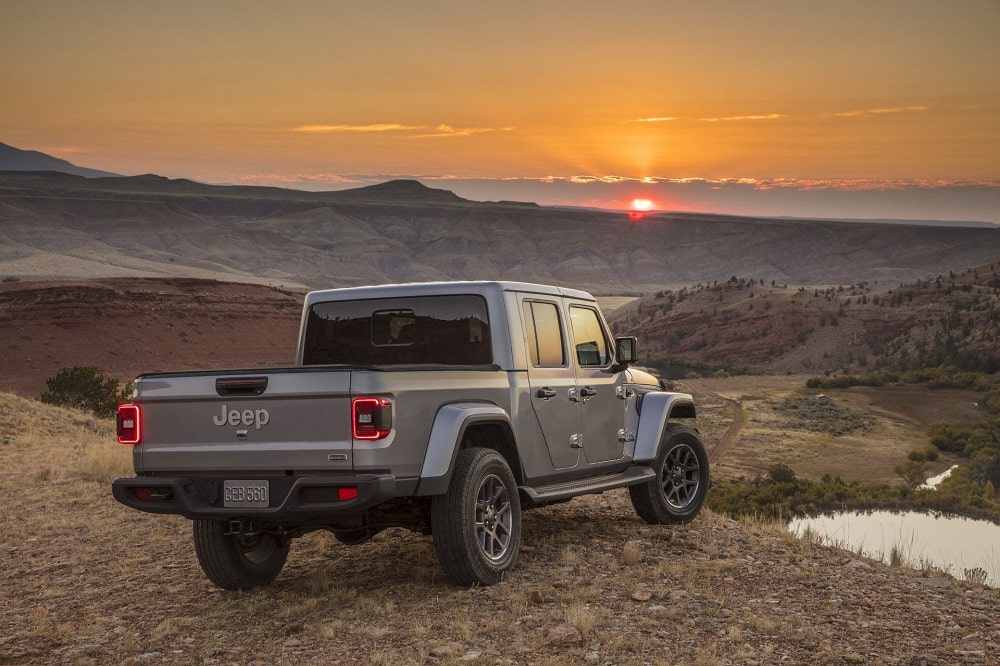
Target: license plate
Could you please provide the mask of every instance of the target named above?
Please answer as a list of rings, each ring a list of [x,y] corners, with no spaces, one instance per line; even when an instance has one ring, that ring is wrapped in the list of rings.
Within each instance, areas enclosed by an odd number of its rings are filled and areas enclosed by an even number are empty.
[[[238,508],[267,508],[269,504],[269,482],[265,480],[225,480],[224,485],[224,506]]]

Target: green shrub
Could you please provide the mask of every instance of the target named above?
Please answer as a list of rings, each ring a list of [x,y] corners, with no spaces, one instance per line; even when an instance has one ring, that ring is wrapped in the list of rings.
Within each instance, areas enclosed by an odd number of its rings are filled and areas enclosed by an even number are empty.
[[[97,416],[105,417],[114,415],[118,404],[127,399],[130,389],[129,385],[121,386],[117,379],[109,378],[98,372],[96,366],[75,366],[71,369],[63,368],[54,376],[46,380],[48,390],[40,396],[40,400],[45,403],[74,408],[91,412]]]
[[[970,457],[980,450],[1000,447],[1000,418],[994,418],[986,421],[969,424],[953,424],[945,422],[936,422],[930,425],[931,443],[941,451],[950,452],[966,457]]]
[[[779,463],[769,467],[767,474],[768,480],[772,483],[791,483],[795,481],[796,477],[794,471],[785,464]]]
[[[915,488],[924,482],[926,475],[924,463],[925,462],[911,459],[906,462],[895,467],[894,472],[897,476],[901,477],[909,488]]]

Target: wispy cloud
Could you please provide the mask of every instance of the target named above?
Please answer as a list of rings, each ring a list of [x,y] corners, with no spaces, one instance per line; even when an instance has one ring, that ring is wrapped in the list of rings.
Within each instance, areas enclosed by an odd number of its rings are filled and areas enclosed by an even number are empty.
[[[640,123],[656,123],[669,122],[674,120],[677,118],[670,116],[661,116],[657,117],[647,117],[621,121],[621,124]]]
[[[418,173],[396,174],[343,174],[324,172],[286,174],[268,173],[245,174],[234,176],[232,182],[251,185],[264,185],[315,188],[315,186],[332,186],[336,189],[374,184],[400,178],[415,179],[425,182],[457,182],[561,185],[582,187],[593,186],[617,187],[637,185],[672,188],[698,188],[716,190],[754,190],[759,191],[788,190],[804,192],[829,191],[926,191],[957,188],[1000,189],[1000,180],[880,179],[816,179],[739,177],[717,178],[648,176],[643,178],[617,175],[553,175],[529,177],[515,176],[501,176],[489,177],[452,174],[422,174]]]
[[[236,176],[229,182],[287,187],[309,191],[334,191],[379,183],[399,178],[416,179],[431,187],[445,187],[461,197],[477,201],[533,201],[540,204],[558,206],[586,206],[608,209],[626,209],[638,197],[649,199],[663,210],[707,212],[738,215],[790,216],[806,218],[881,218],[983,221],[1000,225],[997,203],[1000,199],[1000,179],[975,181],[920,179],[855,179],[851,180],[741,177],[721,178],[601,175],[479,176],[438,173],[383,174],[347,174],[310,172],[290,174],[259,173]],[[965,202],[956,206],[956,194]]]
[[[919,112],[926,111],[929,107],[922,105],[911,105],[913,106],[899,107],[875,108],[840,112],[835,112],[824,114],[824,117],[845,117],[845,118],[892,114]]]
[[[770,114],[746,115],[738,116],[703,118],[698,119],[703,122],[725,122],[748,121],[773,120],[780,119],[788,116],[785,114],[781,114],[774,113]]]
[[[434,131],[429,133],[414,135],[412,138],[418,139],[423,138],[440,138],[463,137],[471,136],[476,134],[489,133],[499,131],[512,131],[514,127],[496,128],[483,128],[479,127],[461,128],[456,128],[446,124],[441,124],[436,127]]]
[[[513,131],[514,127],[491,128],[479,127],[456,127],[443,123],[433,127],[425,125],[409,125],[401,123],[374,123],[370,124],[324,124],[304,125],[293,128],[292,132],[311,134],[364,133],[401,133],[412,139],[467,137],[478,134],[502,131]]]
[[[305,133],[360,133],[383,132],[397,132],[421,130],[426,129],[426,127],[420,126],[413,126],[396,123],[377,123],[375,124],[356,125],[352,124],[316,125],[304,125],[295,128],[291,131]]]
[[[331,185],[364,185],[391,180],[391,175],[386,177],[345,175],[333,173],[303,173],[289,174],[267,173],[255,173],[253,174],[241,174],[234,177],[234,182],[246,185],[275,186],[286,186],[291,187],[314,184]]]
[[[818,117],[823,118],[846,118],[921,112],[928,110],[926,105],[911,105],[900,107],[879,107],[838,112],[821,113]],[[768,114],[755,114],[697,118],[698,122],[716,123],[777,120],[793,117],[792,115],[779,113],[770,113]],[[673,116],[654,116],[620,121],[620,124],[645,123],[660,123],[678,120],[682,121],[687,119]]]
[[[479,181],[513,181],[551,183],[563,183],[577,185],[601,184],[608,185],[638,184],[647,185],[700,185],[716,187],[745,187],[759,190],[792,189],[805,191],[818,190],[848,190],[852,191],[917,189],[922,190],[963,187],[1000,187],[1000,180],[891,179],[816,179],[739,177],[719,178],[646,176],[641,178],[617,175],[583,175],[561,176],[550,175],[535,177],[503,177],[493,178],[475,177]],[[435,176],[423,176],[428,180],[442,180],[446,178]],[[464,179],[456,176],[448,176],[447,179]]]

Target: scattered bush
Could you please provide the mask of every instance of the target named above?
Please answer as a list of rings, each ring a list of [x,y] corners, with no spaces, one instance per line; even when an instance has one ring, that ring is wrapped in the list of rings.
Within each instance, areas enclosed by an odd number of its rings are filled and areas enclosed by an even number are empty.
[[[46,380],[48,390],[40,396],[40,400],[45,403],[74,408],[91,412],[97,416],[106,417],[114,415],[118,404],[126,400],[131,390],[129,385],[122,386],[116,379],[109,378],[98,372],[96,366],[75,366],[71,369],[63,368],[54,376]]]
[[[769,467],[767,475],[768,480],[772,483],[793,483],[796,479],[795,473],[791,468],[784,464],[779,463]]]
[[[920,463],[937,461],[939,454],[938,449],[933,447],[925,447],[927,448],[911,450],[907,457],[911,461]]]
[[[938,450],[957,454],[964,457],[971,457],[979,450],[1000,448],[1000,418],[994,418],[986,421],[969,424],[955,424],[944,422],[936,422],[930,425],[930,434],[931,442]]]
[[[900,465],[897,465],[894,469],[894,473],[903,479],[904,483],[910,488],[915,488],[923,483],[926,478],[926,474],[924,462],[915,460],[911,459]]]

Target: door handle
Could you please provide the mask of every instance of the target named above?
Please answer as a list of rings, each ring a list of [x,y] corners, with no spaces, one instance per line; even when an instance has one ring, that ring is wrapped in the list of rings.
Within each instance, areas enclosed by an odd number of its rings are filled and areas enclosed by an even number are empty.
[[[556,396],[557,392],[549,387],[539,388],[536,394],[539,398],[547,400]]]
[[[597,391],[591,387],[585,386],[580,389],[580,397],[585,400],[589,398],[593,397],[597,395]]]

